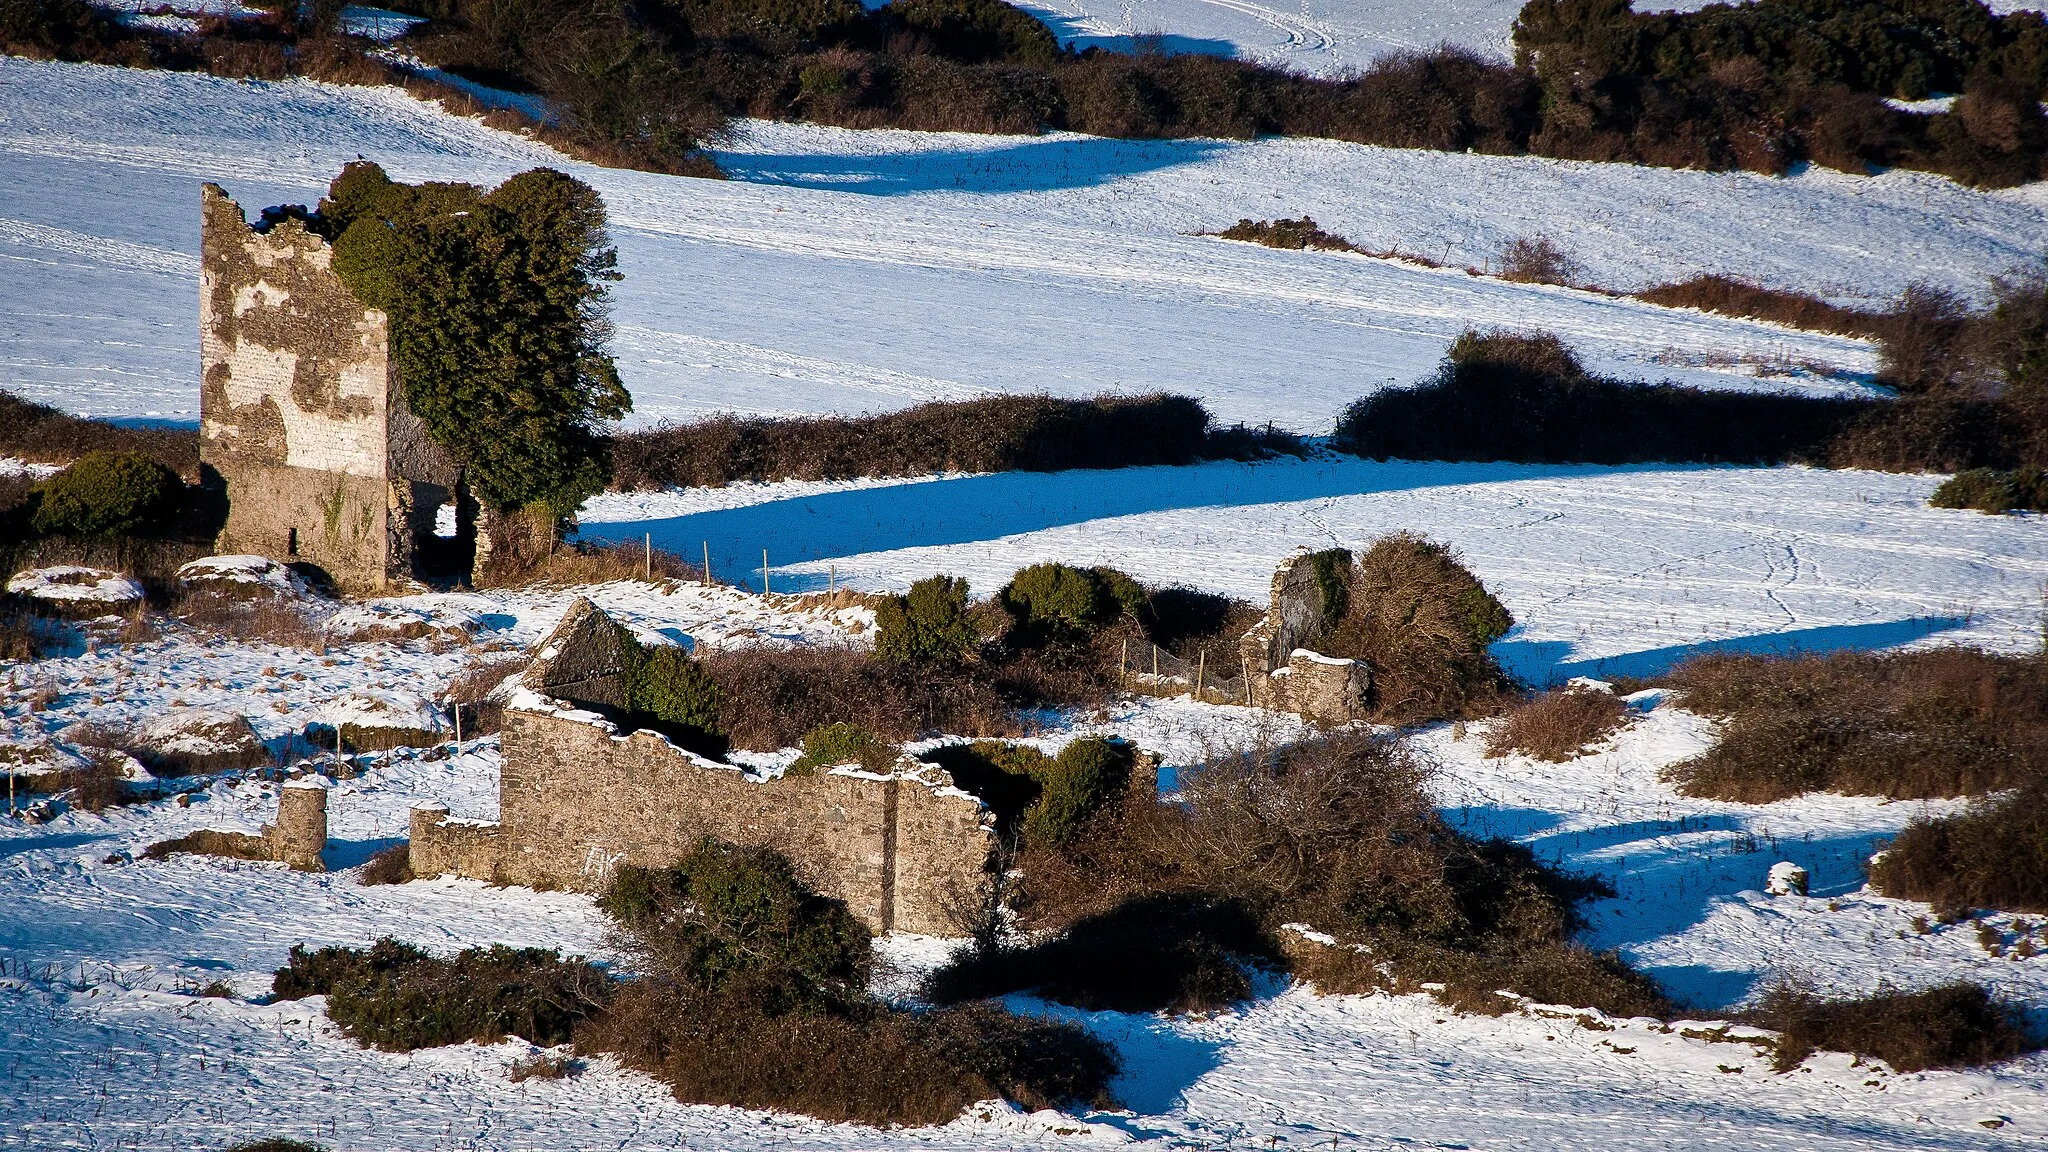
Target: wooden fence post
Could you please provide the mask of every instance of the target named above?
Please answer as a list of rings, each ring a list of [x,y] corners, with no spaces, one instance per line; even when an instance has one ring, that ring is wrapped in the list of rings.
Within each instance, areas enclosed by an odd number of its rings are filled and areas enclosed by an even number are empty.
[[[712,582],[708,540],[703,542],[703,582],[705,587],[710,587]]]
[[[1194,687],[1194,698],[1199,702],[1202,698],[1202,690],[1206,664],[1206,646],[1198,651],[1198,667]]]
[[[771,594],[770,584],[768,551],[765,547],[763,550],[763,567],[764,597]]]

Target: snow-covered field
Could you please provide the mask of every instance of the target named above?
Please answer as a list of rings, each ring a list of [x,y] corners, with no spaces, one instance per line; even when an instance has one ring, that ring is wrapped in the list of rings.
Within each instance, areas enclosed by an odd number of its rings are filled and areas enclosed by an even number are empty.
[[[1429,371],[1467,323],[1542,326],[1565,334],[1597,368],[1722,386],[1757,387],[1740,356],[1834,365],[1840,375],[1768,379],[1762,386],[1853,390],[1875,363],[1859,342],[1333,253],[1279,252],[1186,235],[1245,217],[1311,216],[1371,245],[1395,245],[1474,265],[1509,239],[1544,231],[1585,262],[1594,280],[1625,288],[1706,270],[1867,300],[1922,279],[1973,292],[1984,278],[2048,245],[2048,197],[2040,187],[1984,194],[1919,174],[1785,178],[1407,152],[1325,143],[966,137],[750,124],[722,152],[728,184],[589,168],[388,92],[0,61],[0,386],[87,414],[196,417],[197,183],[223,182],[251,210],[308,199],[360,153],[401,177],[489,179],[547,162],[577,172],[604,193],[627,277],[615,301],[621,368],[646,420],[712,412],[846,412],[895,408],[930,398],[1167,389],[1202,396],[1224,418],[1321,431],[1358,394]],[[509,1083],[504,1069],[525,1045],[462,1046],[407,1055],[360,1050],[325,1022],[318,1001],[256,1002],[291,944],[358,943],[391,932],[437,949],[502,940],[609,956],[601,920],[584,897],[436,881],[361,888],[349,869],[403,834],[410,804],[448,800],[456,816],[496,814],[497,748],[372,758],[333,794],[332,862],[322,877],[218,859],[135,862],[144,846],[197,828],[253,829],[275,811],[275,786],[212,782],[190,796],[41,824],[0,821],[0,1149],[212,1148],[270,1132],[316,1139],[335,1149],[1156,1147],[2018,1148],[2048,1139],[2048,1056],[1980,1072],[1901,1075],[1827,1054],[1784,1076],[1751,1046],[1616,1020],[1613,1032],[1543,1013],[1460,1018],[1419,997],[1319,997],[1270,987],[1255,1003],[1207,1019],[1078,1016],[1122,1051],[1119,1112],[1026,1116],[996,1105],[937,1130],[878,1132],[674,1102],[656,1083],[601,1062],[565,1082]],[[1040,559],[1113,564],[1150,581],[1179,582],[1263,600],[1274,564],[1293,547],[1356,545],[1395,528],[1449,540],[1514,613],[1519,625],[1496,649],[1532,683],[1653,672],[1695,652],[1967,642],[2012,652],[2040,643],[2048,542],[2040,520],[1927,509],[1933,478],[1786,469],[1631,468],[1375,463],[1328,457],[1257,464],[609,494],[584,511],[584,535],[643,538],[693,557],[705,543],[718,575],[757,589],[768,552],[776,591],[899,587],[933,571],[967,576],[981,594]],[[1918,928],[1922,907],[1861,890],[1859,862],[1915,815],[1948,807],[1825,796],[1754,807],[1680,798],[1657,779],[1712,738],[1712,725],[1652,695],[1610,745],[1565,766],[1485,759],[1481,734],[1433,728],[1414,738],[1441,766],[1434,789],[1451,817],[1480,834],[1509,836],[1619,892],[1590,907],[1589,942],[1619,949],[1710,1018],[1778,977],[1861,992],[1966,976],[2048,1005],[2048,958],[1991,959],[1970,925]],[[735,589],[634,585],[403,598],[385,612],[462,621],[475,637],[284,647],[192,635],[115,644],[107,633],[33,666],[6,667],[0,747],[55,739],[72,723],[135,724],[184,709],[234,710],[285,749],[292,733],[364,692],[435,697],[461,669],[531,644],[585,591],[637,629],[704,646],[860,642],[858,610],[831,612]],[[1069,717],[1044,734],[1113,730],[1164,754],[1175,770],[1220,749],[1294,736],[1293,723],[1240,708],[1135,700],[1099,717]],[[1254,52],[1258,30],[1295,26],[1254,5],[1162,1],[1070,10],[1077,36],[1164,31]],[[1367,29],[1388,44],[1498,34],[1513,12],[1483,4],[1303,10],[1299,25]],[[1366,30],[1287,50],[1304,67],[1356,61]],[[1780,859],[1808,867],[1811,897],[1762,896],[1764,871]],[[943,946],[895,939],[884,948],[909,968],[930,963]]]
[[[542,162],[574,171],[604,192],[626,276],[616,298],[617,354],[641,422],[715,412],[856,412],[997,392],[1177,391],[1202,397],[1220,417],[1319,432],[1357,395],[1431,372],[1448,341],[1469,324],[1548,327],[1578,345],[1593,366],[1625,375],[1754,388],[1742,358],[1828,364],[1847,378],[1794,377],[1767,385],[1841,390],[1875,367],[1872,349],[1857,341],[1340,254],[1285,252],[1183,234],[1252,218],[1307,215],[1365,245],[1394,245],[1478,266],[1510,239],[1543,231],[1579,257],[1595,280],[1625,288],[1702,271],[1733,272],[1851,299],[1890,294],[1915,278],[1967,290],[2048,244],[2048,203],[2039,187],[1989,195],[1909,172],[1868,179],[1815,170],[1791,179],[1377,149],[1314,140],[1126,142],[1071,136],[985,137],[750,125],[722,156],[738,179],[719,183],[590,168],[383,89],[257,83],[0,59],[0,386],[91,415],[196,419],[197,184],[217,180],[249,208],[315,199],[342,162],[368,155],[405,179],[495,179]]]

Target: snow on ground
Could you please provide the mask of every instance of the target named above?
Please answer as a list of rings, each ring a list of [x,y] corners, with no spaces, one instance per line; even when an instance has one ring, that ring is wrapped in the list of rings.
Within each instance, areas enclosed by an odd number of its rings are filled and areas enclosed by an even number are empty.
[[[726,410],[769,413],[870,411],[996,392],[1180,391],[1202,397],[1220,417],[1322,432],[1357,395],[1428,374],[1465,325],[1540,326],[1560,332],[1602,371],[1736,387],[1759,386],[1741,360],[1822,363],[1857,379],[1876,365],[1863,342],[1341,254],[1285,252],[1182,234],[1256,217],[1308,214],[1354,239],[1478,265],[1509,239],[1544,230],[1584,261],[1594,280],[1624,287],[1704,271],[1730,271],[1843,296],[1890,294],[1915,277],[1967,290],[2048,243],[2048,205],[2036,188],[1986,195],[1910,172],[1865,179],[1815,171],[1790,179],[1377,149],[1316,140],[1132,142],[1070,136],[988,137],[753,125],[723,154],[738,180],[717,182],[594,169],[388,90],[257,82],[0,59],[0,147],[11,179],[0,185],[0,386],[85,413],[194,420],[197,406],[196,269],[197,183],[220,181],[248,207],[314,200],[341,163],[364,154],[406,179],[495,179],[542,162],[577,172],[605,194],[626,278],[615,297],[616,350],[641,423]],[[1839,391],[1843,383],[1804,376],[1764,385]]]
[[[1009,473],[895,483],[773,485],[600,496],[584,508],[583,533],[591,538],[653,542],[690,558],[710,544],[714,574],[759,588],[759,554],[767,548],[777,590],[822,589],[829,583],[898,590],[933,572],[965,576],[980,595],[994,592],[1018,567],[1044,560],[1113,565],[1151,582],[1184,583],[1264,603],[1276,562],[1295,547],[1362,546],[1387,531],[1414,530],[1454,544],[1519,622],[1495,651],[1515,673],[1539,685],[1579,675],[1653,674],[1688,655],[1717,648],[1886,647],[1915,641],[1972,643],[2011,651],[2040,644],[2042,584],[2048,580],[2048,541],[2036,516],[1995,517],[1925,507],[1937,478],[1795,468],[1674,468],[1372,462],[1339,458],[1047,474]]]

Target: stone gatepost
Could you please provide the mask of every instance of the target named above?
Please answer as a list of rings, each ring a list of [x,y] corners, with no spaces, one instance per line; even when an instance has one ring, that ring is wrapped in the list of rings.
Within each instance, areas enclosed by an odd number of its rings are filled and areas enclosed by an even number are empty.
[[[421,878],[437,876],[454,869],[442,832],[449,818],[449,808],[443,803],[430,801],[417,804],[410,810],[408,854],[409,865],[414,875]]]
[[[328,837],[328,782],[315,776],[289,782],[280,789],[277,823],[264,831],[272,857],[298,870],[317,872],[326,870],[322,856]]]

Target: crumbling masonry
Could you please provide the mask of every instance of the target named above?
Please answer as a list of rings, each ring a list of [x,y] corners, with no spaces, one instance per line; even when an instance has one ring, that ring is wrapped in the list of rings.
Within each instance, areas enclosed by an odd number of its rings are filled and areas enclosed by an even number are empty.
[[[624,732],[603,714],[617,715],[625,701],[623,631],[585,599],[576,604],[535,654],[503,721],[499,823],[452,820],[441,804],[415,808],[411,823],[410,867],[418,877],[452,874],[499,883],[590,891],[600,887],[619,863],[658,868],[676,863],[707,834],[736,844],[770,846],[787,855],[813,889],[843,901],[871,930],[960,935],[986,899],[995,845],[993,815],[940,768],[906,757],[884,775],[849,765],[770,780],[751,779],[738,768],[698,758],[653,731]]]
[[[1265,617],[1239,641],[1251,703],[1258,707],[1293,712],[1320,723],[1339,724],[1366,718],[1371,686],[1370,668],[1359,660],[1321,655],[1307,647],[1333,623],[1326,619],[1323,598],[1315,577],[1312,553],[1302,548],[1283,562],[1273,577],[1270,606]]]
[[[461,471],[427,432],[406,401],[391,358],[387,317],[357,301],[332,270],[332,247],[296,219],[267,220],[251,228],[241,208],[216,184],[203,187],[201,244],[202,464],[225,482],[229,513],[215,547],[222,553],[246,553],[316,565],[346,590],[374,592],[439,575],[467,575],[476,551],[476,509],[464,490]],[[453,538],[436,537],[437,514],[452,504],[456,528]]]

